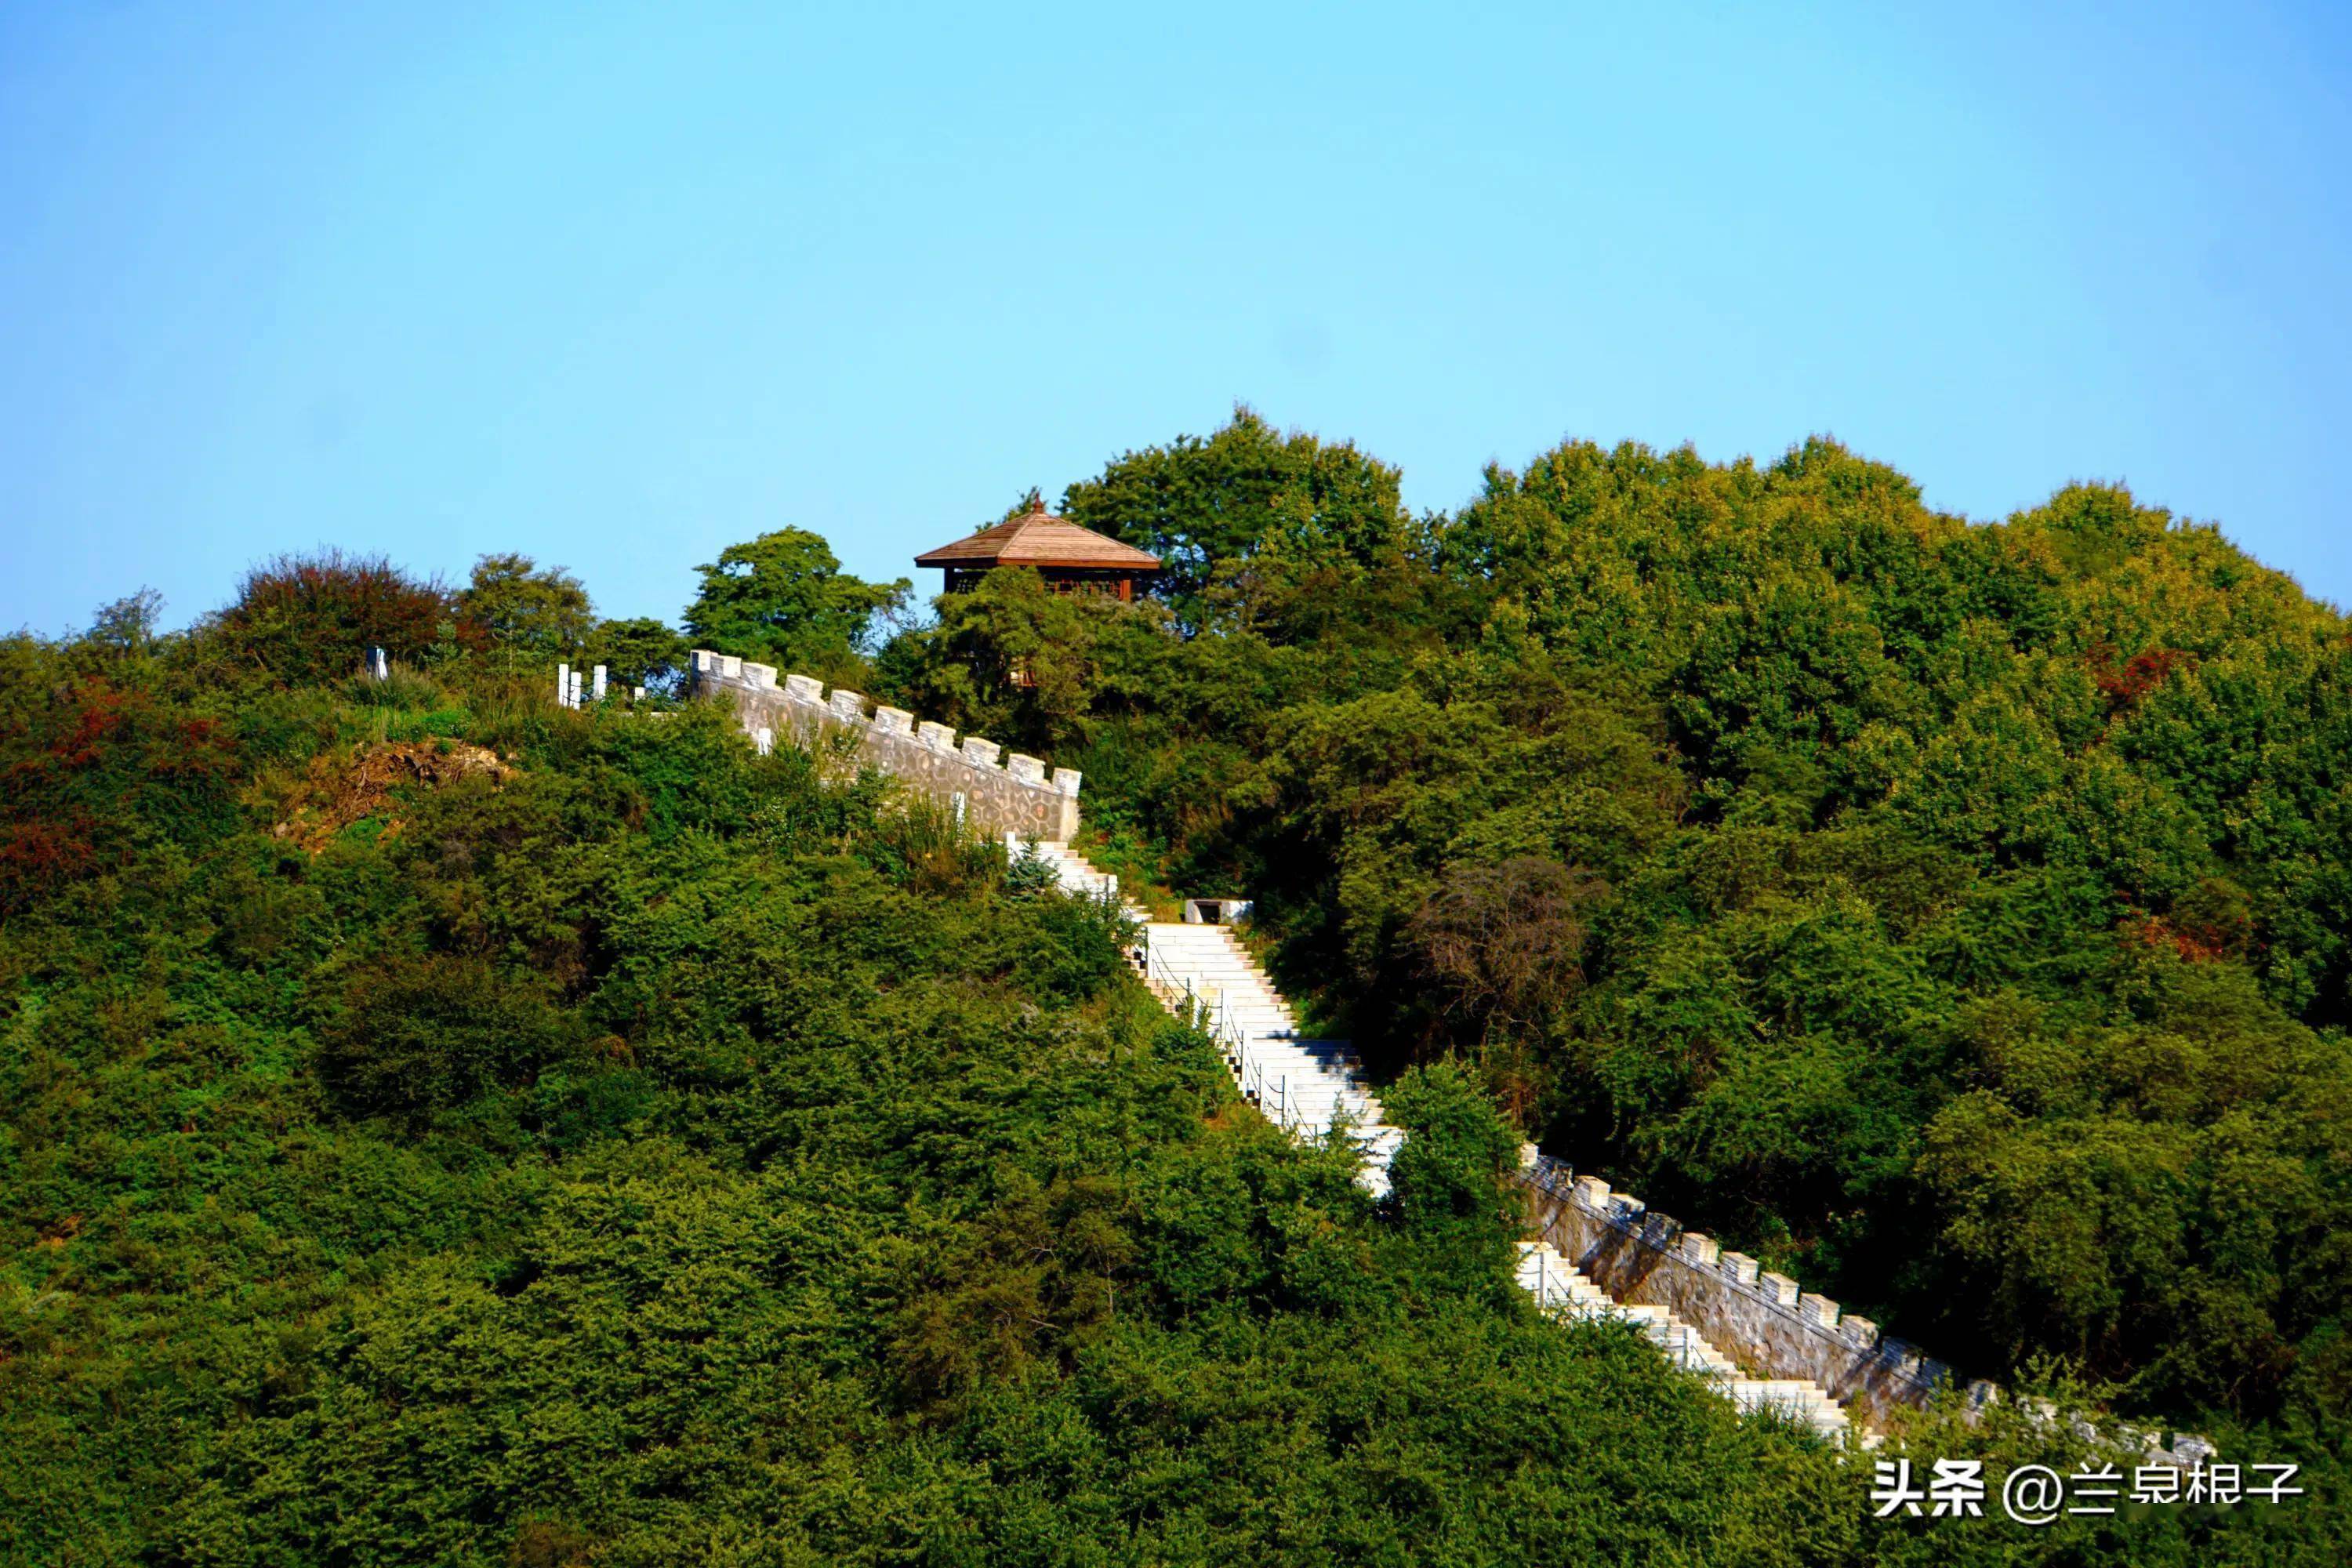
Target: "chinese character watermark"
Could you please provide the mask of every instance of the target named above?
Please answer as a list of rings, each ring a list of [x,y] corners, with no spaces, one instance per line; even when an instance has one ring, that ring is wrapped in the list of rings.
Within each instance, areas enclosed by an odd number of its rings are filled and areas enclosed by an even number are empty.
[[[2305,1491],[2293,1483],[2300,1467],[2290,1463],[2256,1464],[2250,1467],[2200,1460],[2189,1467],[2149,1463],[2134,1468],[2127,1487],[2123,1468],[2109,1461],[2087,1466],[2066,1477],[2046,1465],[2028,1464],[2012,1468],[2002,1479],[1998,1492],[2002,1515],[2018,1523],[2040,1529],[2065,1516],[2113,1516],[2121,1502],[2147,1506],[2235,1507],[2251,1500],[2277,1505]],[[1988,1484],[1982,1460],[1933,1459],[1924,1479],[1916,1474],[1910,1458],[1876,1459],[1869,1498],[1875,1518],[1986,1518]],[[2249,1484],[2248,1468],[2258,1478]]]

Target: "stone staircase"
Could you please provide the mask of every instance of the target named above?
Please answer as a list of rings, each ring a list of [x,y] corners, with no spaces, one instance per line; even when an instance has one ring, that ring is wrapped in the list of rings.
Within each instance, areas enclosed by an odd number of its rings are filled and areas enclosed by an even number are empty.
[[[1633,1324],[1676,1365],[1701,1377],[1708,1386],[1744,1413],[1771,1410],[1833,1441],[1842,1438],[1852,1424],[1843,1408],[1816,1383],[1801,1379],[1759,1379],[1748,1377],[1697,1330],[1664,1306],[1617,1302],[1548,1241],[1519,1241],[1517,1282],[1533,1296],[1540,1309],[1565,1320],[1624,1321]]]
[[[1143,929],[1144,941],[1130,956],[1155,995],[1173,1013],[1200,1019],[1217,1042],[1242,1093],[1269,1119],[1304,1139],[1320,1139],[1344,1120],[1365,1156],[1358,1182],[1377,1196],[1388,1192],[1388,1163],[1405,1135],[1383,1121],[1381,1104],[1363,1081],[1360,1061],[1346,1041],[1302,1037],[1294,1011],[1228,926],[1152,921],[1147,910],[1120,893],[1117,879],[1097,868],[1066,843],[1029,843],[1066,890],[1092,899],[1113,900]],[[1544,1310],[1568,1320],[1602,1319],[1633,1323],[1676,1364],[1695,1373],[1744,1413],[1771,1409],[1834,1440],[1849,1429],[1849,1416],[1823,1389],[1809,1380],[1750,1378],[1694,1327],[1663,1306],[1617,1302],[1548,1241],[1522,1241],[1516,1279]],[[1008,849],[1024,853],[1024,840],[1009,836]]]
[[[1143,930],[1144,941],[1131,957],[1154,994],[1173,1012],[1198,1017],[1219,1045],[1241,1093],[1270,1120],[1305,1140],[1320,1140],[1343,1122],[1365,1158],[1358,1181],[1377,1197],[1388,1190],[1387,1165],[1404,1134],[1383,1121],[1380,1103],[1365,1083],[1360,1060],[1347,1041],[1303,1037],[1296,1016],[1258,963],[1226,926],[1150,921],[1147,910],[1119,894],[1116,879],[1100,871],[1066,844],[1041,842],[1034,847],[1066,889],[1088,898],[1115,900]]]

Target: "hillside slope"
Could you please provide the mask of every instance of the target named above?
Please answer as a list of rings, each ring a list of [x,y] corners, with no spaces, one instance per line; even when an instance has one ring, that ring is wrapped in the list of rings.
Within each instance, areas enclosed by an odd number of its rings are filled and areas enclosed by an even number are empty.
[[[1569,447],[1453,518],[1405,519],[1377,464],[1298,438],[1192,474],[1203,446],[1121,460],[1070,510],[1158,548],[1190,527],[1200,546],[1169,605],[1086,603],[1007,575],[885,647],[858,681],[1085,771],[1099,855],[1187,891],[1253,893],[1285,987],[1386,1058],[1382,1105],[1409,1133],[1384,1205],[1236,1103],[1209,1043],[1168,1022],[1132,978],[1101,911],[1036,889],[877,780],[824,785],[797,752],[760,759],[720,713],[559,710],[541,656],[379,563],[277,563],[195,633],[0,643],[0,1562],[51,1563],[2339,1563],[2345,1556],[2348,1128],[2344,1019],[2347,660],[2341,621],[2203,531],[2087,489],[1995,531],[1928,515],[1899,476],[1820,445],[1769,468]],[[2053,1525],[1869,1517],[1867,1466],[1729,1411],[1629,1332],[1543,1321],[1513,1286],[1509,1165],[1524,1130],[1954,1359],[2021,1386],[2113,1377],[2124,1406],[2210,1431],[2235,1459],[2299,1462],[2307,1494],[2281,1506],[2137,1509]],[[1925,1422],[1887,1455],[2081,1463],[2063,1426]],[[389,681],[345,680],[363,648],[393,644]]]
[[[1297,1148],[1234,1103],[1206,1042],[1171,1025],[1130,981],[1102,913],[1073,900],[1008,891],[1002,858],[868,786],[826,792],[796,752],[758,760],[715,711],[647,720],[467,705],[430,684],[217,693],[156,664],[17,644],[10,647],[6,743],[20,848],[36,823],[96,837],[17,899],[0,929],[7,1277],[0,1305],[0,1558],[37,1563],[1299,1561],[1787,1560],[1781,1540],[1855,1537],[1849,1485],[1825,1454],[1731,1418],[1625,1336],[1564,1333],[1530,1317],[1507,1284],[1508,1226],[1493,1178],[1511,1139],[1462,1083],[1441,1076],[1399,1097],[1430,1128],[1419,1201],[1378,1215],[1339,1157]],[[342,795],[385,749],[465,735],[506,763],[394,790],[315,849],[272,830]]]

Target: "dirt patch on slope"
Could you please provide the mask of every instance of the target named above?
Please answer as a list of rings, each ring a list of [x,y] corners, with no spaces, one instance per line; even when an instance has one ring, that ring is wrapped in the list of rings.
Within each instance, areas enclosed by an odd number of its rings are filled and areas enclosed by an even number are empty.
[[[350,825],[373,816],[386,816],[385,837],[397,834],[404,823],[398,813],[400,791],[420,787],[438,788],[462,778],[481,775],[501,784],[519,770],[486,748],[452,739],[375,744],[339,765],[326,755],[313,760],[287,817],[273,827],[272,836],[316,855]]]

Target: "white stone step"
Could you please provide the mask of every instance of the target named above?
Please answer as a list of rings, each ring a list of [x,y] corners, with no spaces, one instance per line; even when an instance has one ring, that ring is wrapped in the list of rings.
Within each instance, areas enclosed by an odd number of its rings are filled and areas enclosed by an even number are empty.
[[[1669,1309],[1650,1304],[1614,1302],[1547,1241],[1521,1241],[1515,1276],[1521,1288],[1538,1295],[1538,1303],[1570,1317],[1622,1321],[1635,1326],[1679,1366],[1692,1372],[1743,1412],[1772,1411],[1804,1424],[1826,1437],[1836,1438],[1848,1429],[1851,1420],[1823,1389],[1806,1380],[1749,1378],[1739,1372],[1736,1363]]]

